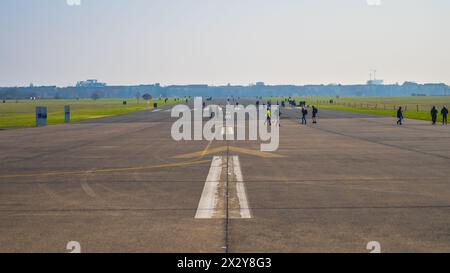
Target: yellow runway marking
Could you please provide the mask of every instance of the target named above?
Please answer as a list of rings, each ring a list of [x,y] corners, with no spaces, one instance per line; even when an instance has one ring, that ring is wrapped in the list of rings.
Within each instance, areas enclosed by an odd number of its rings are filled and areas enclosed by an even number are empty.
[[[196,152],[175,156],[175,158],[183,159],[192,158],[203,157],[207,155],[211,155],[216,154],[221,152],[225,152],[229,149],[229,151],[260,157],[265,158],[277,158],[284,157],[284,156],[272,153],[264,152],[262,152],[258,150],[253,150],[242,148],[231,146],[228,148],[227,146],[221,146],[223,147],[212,148],[212,149]]]
[[[253,150],[231,146],[229,147],[230,151],[238,152],[239,153],[251,155],[264,158],[280,158],[285,157],[285,156],[273,153],[258,151],[260,150]]]
[[[207,153],[213,141],[211,140],[205,148],[201,154],[200,158],[199,159],[203,158]]]
[[[86,170],[75,171],[61,172],[55,172],[26,174],[22,174],[6,175],[0,176],[0,178],[10,178],[27,177],[48,176],[71,175],[84,175],[92,173],[99,173],[118,172],[122,172],[140,170],[150,169],[165,168],[177,167],[188,166],[199,164],[209,163],[211,160],[198,160],[194,161],[189,161],[185,162],[175,163],[156,165],[152,165],[135,167],[119,168],[99,169],[86,171]]]

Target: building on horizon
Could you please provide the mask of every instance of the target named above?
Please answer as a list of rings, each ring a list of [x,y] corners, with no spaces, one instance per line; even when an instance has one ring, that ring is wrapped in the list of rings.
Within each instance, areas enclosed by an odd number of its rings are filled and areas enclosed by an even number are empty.
[[[105,87],[106,85],[106,83],[102,83],[95,79],[89,79],[85,81],[81,81],[77,82],[76,87],[92,88]]]
[[[367,85],[383,85],[384,81],[383,80],[379,80],[375,79],[373,80],[369,80],[367,81]]]

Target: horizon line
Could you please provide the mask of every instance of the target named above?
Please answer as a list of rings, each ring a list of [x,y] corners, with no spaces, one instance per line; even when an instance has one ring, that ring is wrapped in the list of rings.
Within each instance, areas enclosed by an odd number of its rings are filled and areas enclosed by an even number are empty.
[[[279,86],[299,86],[297,87],[306,86],[343,86],[366,85],[371,85],[367,82],[362,83],[307,83],[303,84],[295,83],[265,83],[264,81],[260,81],[244,84],[234,84],[230,83],[224,84],[194,83],[188,83],[162,84],[158,82],[150,83],[143,83],[125,84],[110,84],[100,81],[97,83],[106,84],[102,87],[132,86],[154,86],[158,85],[163,88],[175,86],[195,86],[220,87],[248,87],[257,86],[261,87],[264,86],[268,87]],[[67,88],[71,88],[78,87],[75,85],[69,85],[61,86],[63,85],[40,84],[39,85],[32,83],[27,85],[4,86],[0,85],[0,88],[31,88],[44,87]],[[387,86],[398,85],[400,86],[406,83],[412,83],[420,85],[435,84],[433,85],[443,84],[447,86],[450,86],[447,82],[419,82],[413,81],[407,80],[409,81],[403,81],[403,83],[398,82],[394,83],[389,83],[373,84],[373,86]],[[86,81],[91,79],[87,79]]]

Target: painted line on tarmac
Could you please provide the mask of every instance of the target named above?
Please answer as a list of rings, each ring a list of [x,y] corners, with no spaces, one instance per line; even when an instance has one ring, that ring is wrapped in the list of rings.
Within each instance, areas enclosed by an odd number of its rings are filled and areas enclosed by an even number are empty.
[[[230,146],[220,146],[222,147],[209,148],[206,151],[204,150],[191,153],[183,154],[175,156],[174,158],[183,159],[192,158],[196,158],[208,155],[212,155],[223,152],[230,151],[243,154],[259,157],[264,158],[282,158],[287,156],[266,152],[262,152],[258,150],[252,150],[238,147]]]
[[[216,210],[219,197],[219,187],[220,179],[223,167],[223,161],[221,156],[214,156],[211,165],[205,184],[195,217],[197,219],[211,219],[216,214]]]
[[[159,112],[163,110],[161,109],[156,109],[151,112]]]
[[[233,156],[232,159],[233,165],[233,169],[236,180],[236,189],[239,202],[240,210],[240,214],[241,218],[245,219],[249,219],[252,218],[249,204],[248,202],[246,190],[241,169],[239,158],[238,156]]]
[[[139,170],[155,169],[162,168],[168,168],[188,166],[207,163],[210,160],[196,160],[184,162],[156,165],[140,166],[136,167],[116,168],[103,169],[87,170],[89,171],[83,170],[77,171],[57,172],[37,173],[21,174],[1,175],[0,178],[14,178],[27,177],[46,176],[50,176],[73,175],[84,175],[94,173],[106,173],[123,172]]]
[[[97,196],[94,190],[89,186],[87,182],[84,181],[80,183],[81,186],[84,192],[89,196],[93,198],[97,197]]]
[[[195,216],[195,219],[224,219],[228,217],[234,219],[248,219],[252,218],[251,212],[243,179],[239,158],[238,156],[229,157],[228,164],[225,156],[214,156],[211,165],[202,193]],[[228,183],[225,174],[228,168],[229,172],[230,170]],[[230,213],[226,213],[229,209]]]
[[[207,153],[213,141],[214,140],[210,140],[208,144],[205,148],[201,154],[202,155],[198,158],[201,159],[207,154]]]

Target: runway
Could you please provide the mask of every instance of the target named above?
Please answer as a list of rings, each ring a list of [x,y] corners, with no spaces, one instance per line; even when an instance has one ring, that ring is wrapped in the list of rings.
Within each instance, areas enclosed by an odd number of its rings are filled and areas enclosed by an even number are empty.
[[[280,131],[280,148],[272,153],[260,153],[260,141],[173,141],[170,128],[176,119],[170,117],[170,109],[147,111],[127,115],[71,124],[25,129],[0,131],[0,252],[67,252],[67,242],[80,242],[82,252],[193,252],[197,253],[270,252],[369,252],[367,244],[373,241],[380,242],[381,252],[450,252],[450,127],[432,126],[427,122],[407,120],[402,127],[397,126],[393,118],[325,110],[319,110],[319,123],[302,126],[299,122],[299,109],[283,108]],[[224,99],[207,103],[225,104]],[[254,102],[242,99],[242,105]]]

